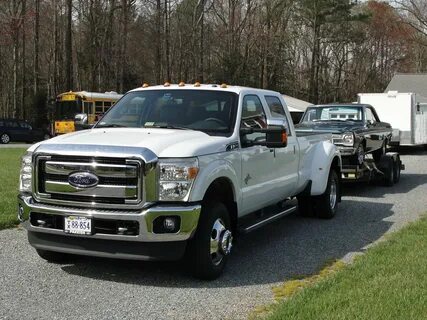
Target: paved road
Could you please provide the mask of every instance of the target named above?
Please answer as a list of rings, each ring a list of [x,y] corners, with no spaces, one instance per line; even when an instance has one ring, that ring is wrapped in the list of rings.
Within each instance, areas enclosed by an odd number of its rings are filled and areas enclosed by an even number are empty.
[[[271,287],[294,276],[313,273],[330,260],[344,257],[350,253],[359,251],[391,230],[395,230],[418,218],[421,213],[427,210],[427,152],[410,150],[402,157],[407,169],[402,175],[400,183],[392,188],[358,184],[345,187],[345,193],[337,217],[329,221],[301,218],[296,215],[290,215],[271,225],[240,238],[225,275],[217,281],[205,282],[194,280],[186,273],[183,265],[179,263],[146,263],[86,258],[79,258],[69,264],[56,265],[42,261],[26,242],[25,232],[19,229],[0,231],[0,318],[11,319],[37,318],[50,319],[204,319],[244,319],[255,306],[271,302],[272,296]]]

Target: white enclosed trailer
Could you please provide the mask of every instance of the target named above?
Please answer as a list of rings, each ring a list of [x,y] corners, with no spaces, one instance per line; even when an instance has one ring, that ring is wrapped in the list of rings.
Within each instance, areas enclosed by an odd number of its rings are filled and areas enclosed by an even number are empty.
[[[392,140],[388,143],[391,145],[416,145],[427,144],[427,98],[415,93],[401,93],[397,91],[390,91],[386,93],[362,93],[358,94],[358,102],[372,105],[376,110],[381,120],[391,124],[393,128],[393,135]]]

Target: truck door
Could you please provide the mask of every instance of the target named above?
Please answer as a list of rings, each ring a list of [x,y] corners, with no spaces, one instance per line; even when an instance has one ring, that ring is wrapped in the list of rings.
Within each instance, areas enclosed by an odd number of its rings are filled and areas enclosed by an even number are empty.
[[[275,199],[274,194],[274,187],[270,182],[277,174],[272,167],[274,160],[274,150],[263,146],[251,146],[251,141],[259,141],[265,140],[267,134],[261,133],[252,133],[240,137],[242,166],[241,178],[242,202],[241,213],[245,214],[255,210],[260,209],[271,203]],[[240,126],[244,128],[252,127],[253,128],[266,128],[266,114],[260,99],[257,95],[252,94],[244,96],[242,104],[242,113]]]
[[[274,159],[272,169],[276,173],[275,178],[272,182],[275,186],[276,196],[285,198],[293,195],[297,187],[298,179],[299,155],[299,146],[296,137],[295,132],[292,131],[289,124],[291,119],[286,113],[282,101],[276,96],[271,96],[267,95],[264,97],[266,102],[272,119],[280,119],[285,122],[288,136],[288,143],[287,147],[274,149]]]
[[[389,133],[390,129],[387,129],[384,124],[380,123],[378,117],[374,113],[371,108],[367,107],[365,109],[365,114],[368,131],[368,135],[366,135],[367,139],[366,144],[367,142],[366,151],[368,152],[379,149],[381,148],[386,138]]]

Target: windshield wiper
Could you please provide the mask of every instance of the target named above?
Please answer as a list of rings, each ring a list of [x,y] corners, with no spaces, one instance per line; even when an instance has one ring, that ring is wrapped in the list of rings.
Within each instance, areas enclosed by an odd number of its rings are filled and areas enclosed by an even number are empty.
[[[94,128],[124,128],[127,126],[116,124],[101,124],[99,125],[98,125]]]
[[[188,130],[193,130],[193,129],[186,127],[178,126],[167,124],[155,124],[157,125],[144,126],[144,128],[162,128],[171,129]]]

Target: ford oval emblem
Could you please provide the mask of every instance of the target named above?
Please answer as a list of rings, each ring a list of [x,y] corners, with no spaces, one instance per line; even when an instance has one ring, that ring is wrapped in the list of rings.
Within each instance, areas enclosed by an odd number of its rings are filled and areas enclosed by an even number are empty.
[[[99,183],[99,179],[96,175],[89,172],[75,172],[73,173],[72,173],[68,176],[68,180],[69,184],[75,187],[82,188],[88,188],[96,186]]]

